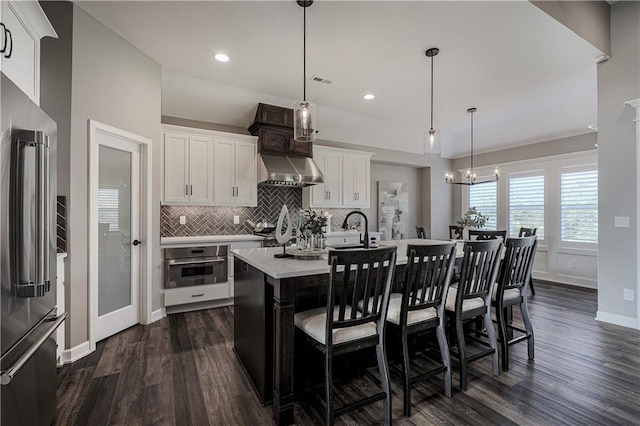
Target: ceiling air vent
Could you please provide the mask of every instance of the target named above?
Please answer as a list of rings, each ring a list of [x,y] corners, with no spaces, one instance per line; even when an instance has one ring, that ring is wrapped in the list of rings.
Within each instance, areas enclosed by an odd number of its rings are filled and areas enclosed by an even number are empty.
[[[317,76],[313,75],[310,79],[310,80],[321,83],[327,84],[331,84],[332,82],[333,81]]]

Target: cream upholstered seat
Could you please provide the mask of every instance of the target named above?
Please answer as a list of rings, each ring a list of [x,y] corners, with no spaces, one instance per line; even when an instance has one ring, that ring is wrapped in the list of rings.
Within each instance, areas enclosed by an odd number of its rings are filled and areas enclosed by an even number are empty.
[[[327,311],[326,307],[322,307],[297,313],[294,317],[294,324],[308,335],[322,344],[326,344],[326,331]],[[374,321],[346,328],[333,329],[333,344],[338,344],[376,335],[377,331]],[[345,308],[345,317],[351,317],[351,307],[347,305]],[[339,307],[334,307],[334,321],[338,321],[339,311]],[[362,315],[359,311],[355,317],[359,319]]]
[[[485,303],[483,299],[479,297],[475,298],[463,300],[462,308],[463,312],[467,311],[481,307],[485,305]],[[455,306],[457,294],[457,287],[450,286],[448,292],[445,305],[445,309],[448,311],[455,311]]]
[[[392,293],[390,296],[387,317],[387,321],[388,321],[396,325],[400,325],[400,319],[402,304],[402,293]],[[408,312],[407,317],[407,325],[411,325],[432,319],[438,316],[435,308],[431,307],[423,309]],[[360,301],[358,305],[359,310],[363,308],[363,301]],[[369,305],[369,309],[371,309],[372,301],[370,300]]]
[[[508,289],[504,291],[504,300],[506,301],[519,298],[521,295],[521,293],[519,289],[512,288],[514,289]],[[498,286],[496,285],[493,290],[492,295],[492,301],[496,302],[496,298],[498,290]]]

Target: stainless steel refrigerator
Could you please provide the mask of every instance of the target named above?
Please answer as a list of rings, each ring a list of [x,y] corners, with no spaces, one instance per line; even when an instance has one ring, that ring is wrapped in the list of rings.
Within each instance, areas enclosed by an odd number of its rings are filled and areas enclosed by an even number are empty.
[[[1,345],[0,374],[1,424],[14,426],[29,425],[49,425],[54,420],[56,405],[56,345],[53,334],[65,319],[66,314],[56,312],[56,253],[55,222],[56,171],[56,123],[52,120],[2,73],[0,87],[1,108],[0,173],[0,285],[1,324],[0,337]]]

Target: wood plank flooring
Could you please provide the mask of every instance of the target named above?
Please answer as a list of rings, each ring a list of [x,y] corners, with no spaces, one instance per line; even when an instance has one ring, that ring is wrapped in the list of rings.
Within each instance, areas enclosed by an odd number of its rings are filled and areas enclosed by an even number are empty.
[[[409,419],[402,417],[402,395],[400,377],[392,375],[394,424],[403,425],[638,425],[640,421],[640,332],[595,321],[596,292],[539,282],[529,305],[535,332],[535,361],[527,361],[525,343],[512,346],[511,371],[492,377],[489,358],[481,360],[471,365],[468,392],[457,391],[458,377],[454,370],[454,394],[452,398],[444,397],[442,380],[438,378],[416,386],[412,392],[413,414]],[[58,413],[54,425],[271,425],[271,407],[261,407],[233,352],[233,308],[220,308],[170,316],[149,326],[133,327],[98,344],[96,352],[58,370]],[[359,425],[381,424],[382,404],[377,403],[339,418],[336,424]],[[298,425],[323,424],[322,420],[305,401],[296,402],[295,414]],[[343,395],[365,393],[373,386],[368,379],[358,379],[338,388],[339,405]],[[516,309],[515,323],[521,322]]]

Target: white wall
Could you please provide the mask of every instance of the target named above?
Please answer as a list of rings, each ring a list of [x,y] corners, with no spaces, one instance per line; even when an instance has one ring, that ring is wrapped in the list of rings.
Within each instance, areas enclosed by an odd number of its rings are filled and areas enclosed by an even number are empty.
[[[611,38],[612,50],[611,59],[598,65],[598,133],[600,178],[599,183],[599,224],[600,248],[598,286],[598,319],[639,328],[638,307],[638,243],[640,236],[638,225],[638,167],[636,137],[635,110],[623,104],[627,101],[640,98],[640,2],[622,1],[611,6]],[[630,217],[630,228],[616,228],[613,221],[616,216]],[[635,290],[636,301],[623,300],[623,291],[626,287]]]
[[[69,233],[69,258],[70,272],[68,277],[70,338],[69,345],[73,347],[88,340],[88,257],[88,120],[95,120],[153,140],[153,182],[152,193],[154,208],[150,219],[154,229],[158,230],[160,225],[159,209],[160,193],[160,162],[161,71],[159,65],[78,7],[73,7],[73,43],[70,163],[70,193],[68,213]],[[160,307],[161,261],[158,231],[151,242],[154,252],[152,281],[154,285],[153,310]]]

